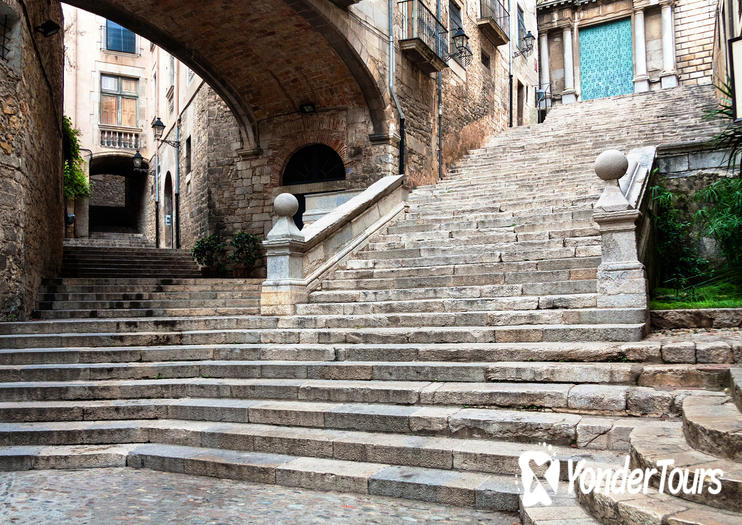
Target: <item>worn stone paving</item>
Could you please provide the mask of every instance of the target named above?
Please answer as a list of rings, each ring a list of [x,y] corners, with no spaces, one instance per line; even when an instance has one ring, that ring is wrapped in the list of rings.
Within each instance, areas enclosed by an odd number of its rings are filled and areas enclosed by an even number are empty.
[[[512,525],[521,523],[516,515],[391,498],[315,491],[180,474],[121,468],[83,470],[45,470],[0,473],[0,523],[17,524],[86,524],[95,525],[127,523],[182,524],[393,524],[415,523]]]

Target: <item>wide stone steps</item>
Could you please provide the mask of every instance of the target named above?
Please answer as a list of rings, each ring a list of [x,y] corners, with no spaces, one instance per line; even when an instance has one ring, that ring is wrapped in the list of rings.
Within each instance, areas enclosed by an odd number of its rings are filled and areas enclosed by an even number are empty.
[[[0,336],[0,349],[51,347],[131,346],[174,344],[273,343],[281,344],[304,343],[323,343],[327,344],[350,343],[357,344],[474,343],[556,342],[602,341],[609,342],[640,341],[644,335],[645,323],[633,324],[514,325],[504,326],[476,326],[454,327],[449,326],[362,328],[285,328],[272,330],[266,329],[213,329],[166,331],[148,331],[72,333],[67,332],[5,335]],[[138,319],[132,319],[127,322],[132,325]],[[341,319],[338,324],[349,324]]]
[[[159,303],[177,303],[187,306],[201,302],[208,301],[221,302],[233,300],[246,300],[260,297],[259,289],[250,289],[243,291],[237,291],[233,290],[213,291],[206,289],[202,291],[190,291],[186,289],[179,291],[141,292],[49,292],[40,294],[40,304],[54,306],[95,303],[102,305],[114,303],[125,303],[129,306],[138,303],[154,304]]]
[[[324,458],[310,458],[270,453],[237,451],[213,448],[152,444],[127,444],[113,447],[109,446],[10,447],[0,452],[0,460],[6,470],[23,470],[37,468],[70,468],[123,466],[235,479],[252,482],[386,496],[503,511],[517,511],[519,507],[519,492],[513,477],[482,473],[398,466],[358,461],[346,461]]]
[[[232,300],[224,302],[220,305],[204,305],[200,306],[171,308],[144,305],[140,308],[115,308],[110,306],[102,308],[89,309],[85,308],[69,309],[43,309],[33,313],[33,318],[43,320],[59,320],[89,318],[124,318],[147,317],[188,316],[205,316],[222,315],[227,316],[260,314],[259,299],[251,300]]]
[[[451,344],[335,344],[331,345],[311,344],[233,344],[173,345],[78,347],[7,349],[0,350],[0,363],[7,365],[52,364],[59,363],[108,363],[203,360],[335,361],[405,361],[422,362],[437,361],[457,363],[475,362],[532,361],[567,362],[662,362],[660,345],[653,346],[630,343],[578,342],[574,343],[489,343]],[[695,355],[687,363],[696,363]]]
[[[518,248],[533,249],[572,246],[600,245],[601,239],[593,229],[584,235],[568,235],[560,236],[540,233],[502,234],[491,235],[483,234],[478,238],[474,237],[461,239],[452,238],[396,241],[382,239],[368,244],[368,250],[388,251],[418,249],[422,255],[426,255],[428,250],[438,250],[456,253],[467,248],[475,252],[480,249],[486,249],[500,252],[503,246],[508,245]]]
[[[538,382],[636,385],[657,388],[673,387],[714,389],[721,390],[728,382],[728,365],[680,365],[625,363],[565,363],[543,362],[454,363],[446,362],[323,361],[219,360],[197,360],[179,361],[171,360],[160,362],[119,362],[52,364],[0,365],[0,382],[12,382],[147,379],[166,379],[195,377],[212,378],[249,378],[406,381],[485,382]]]
[[[629,451],[629,434],[634,429],[660,420],[650,417],[586,415],[564,412],[434,406],[316,401],[197,398],[149,398],[145,399],[21,401],[9,403],[0,401],[0,414],[5,423],[71,422],[169,419],[225,423],[262,424],[306,428],[406,434],[411,437],[432,436],[487,440],[504,440],[516,443],[538,444],[548,440],[550,444],[580,449]]]
[[[466,268],[463,264],[455,265],[453,276],[448,274],[424,276],[424,267],[416,266],[404,267],[403,271],[412,275],[408,277],[395,277],[377,276],[377,270],[393,270],[389,264],[380,264],[380,261],[374,261],[373,272],[367,277],[337,273],[337,278],[331,277],[322,282],[321,291],[354,291],[419,289],[484,287],[484,293],[497,293],[499,289],[507,296],[512,295],[517,288],[507,288],[502,285],[518,285],[522,294],[553,294],[584,293],[585,288],[581,287],[580,281],[596,281],[597,268],[586,258],[574,258],[574,267],[566,269],[518,271],[496,263],[481,265],[471,263]],[[469,273],[465,270],[486,272],[487,268],[491,268],[492,273]],[[533,263],[535,266],[546,261],[516,261]],[[575,288],[568,284],[556,284],[574,282]],[[453,267],[450,260],[449,264],[440,266]],[[409,269],[421,270],[409,273]],[[549,282],[552,286],[544,286]],[[420,262],[419,259],[411,262]]]
[[[470,298],[466,299],[443,298],[382,301],[360,301],[359,293],[354,293],[356,298],[349,297],[343,302],[316,301],[312,296],[313,304],[297,305],[297,315],[324,315],[328,314],[363,315],[420,312],[491,312],[494,316],[498,315],[497,311],[508,310],[519,310],[526,311],[538,309],[571,308],[594,308],[596,304],[596,293],[549,296],[522,296]]]
[[[529,449],[529,445],[504,441],[426,436],[411,439],[408,434],[380,433],[305,427],[280,426],[254,423],[218,423],[170,419],[148,420],[136,420],[27,423],[0,423],[0,444],[5,447],[153,443],[179,446],[208,447],[238,451],[296,455],[309,458],[329,458],[347,461],[358,461],[466,472],[472,471],[514,476],[519,473],[518,456]],[[561,460],[585,461],[613,463],[621,456],[615,452],[588,450],[577,451],[567,447],[555,446],[552,451]]]
[[[489,383],[453,382],[357,380],[196,378],[70,381],[0,382],[0,400],[9,402],[63,400],[102,400],[187,397],[230,399],[271,399],[305,401],[325,401],[349,403],[374,403],[435,406],[442,405],[555,410],[579,413],[621,416],[630,415],[679,416],[681,400],[695,391],[689,390],[662,391],[649,387],[621,385],[558,383],[496,382]]]
[[[398,233],[381,235],[376,238],[378,243],[411,242],[420,243],[426,241],[447,242],[453,244],[482,241],[486,244],[501,242],[524,240],[542,240],[573,237],[578,238],[596,236],[600,232],[594,225],[586,221],[581,223],[565,223],[566,229],[555,229],[554,225],[538,224],[531,227],[522,226],[494,228],[490,230],[483,229],[473,230],[434,230],[423,232],[410,232],[403,234]]]

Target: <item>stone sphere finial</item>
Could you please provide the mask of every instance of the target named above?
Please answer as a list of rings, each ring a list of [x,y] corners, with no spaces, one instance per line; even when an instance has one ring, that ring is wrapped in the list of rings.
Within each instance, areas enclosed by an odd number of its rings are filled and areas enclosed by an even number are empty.
[[[599,178],[606,181],[620,179],[626,172],[628,168],[628,161],[625,155],[620,151],[614,149],[610,149],[602,152],[596,159],[594,166],[594,170]]]
[[[277,196],[274,201],[274,210],[277,215],[281,217],[290,217],[296,214],[299,208],[299,203],[296,197],[289,193],[282,193]]]

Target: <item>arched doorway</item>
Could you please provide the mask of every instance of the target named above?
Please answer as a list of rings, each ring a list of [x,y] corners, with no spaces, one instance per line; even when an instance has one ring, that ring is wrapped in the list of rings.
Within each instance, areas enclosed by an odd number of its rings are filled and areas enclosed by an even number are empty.
[[[301,148],[290,157],[282,174],[282,185],[294,185],[326,182],[344,180],[346,176],[345,166],[340,156],[329,146],[322,144],[311,144]],[[304,223],[302,217],[306,209],[306,201],[305,194],[295,194],[299,202],[299,208],[294,217],[297,227],[301,229]]]
[[[90,161],[90,176],[92,184],[89,208],[90,232],[142,233],[142,216],[144,212],[144,196],[146,191],[147,171],[146,165],[140,169],[134,169],[132,156],[125,154],[111,154],[106,153],[93,156]]]
[[[168,248],[174,248],[174,234],[175,230],[173,220],[173,185],[171,173],[167,172],[165,180],[164,191],[164,229],[166,242]]]

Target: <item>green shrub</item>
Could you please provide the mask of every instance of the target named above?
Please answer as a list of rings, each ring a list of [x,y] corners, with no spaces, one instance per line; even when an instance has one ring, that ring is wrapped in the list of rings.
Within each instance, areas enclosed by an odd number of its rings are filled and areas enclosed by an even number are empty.
[[[192,258],[201,266],[223,270],[225,266],[226,256],[226,245],[219,235],[212,234],[197,241],[191,251]]]
[[[243,267],[248,271],[254,269],[256,262],[261,258],[261,240],[259,236],[244,232],[236,233],[230,243],[233,251],[229,258],[235,264]]]
[[[694,198],[705,205],[696,214],[696,218],[703,227],[704,234],[708,235],[716,240],[722,252],[731,266],[738,266],[742,264],[742,177],[738,176],[720,180],[697,192]]]
[[[687,286],[693,279],[709,270],[708,261],[700,257],[695,247],[692,232],[692,220],[685,218],[683,212],[678,206],[678,196],[667,189],[661,182],[651,188],[651,195],[654,205],[653,214],[655,230],[656,263],[660,282],[671,287],[680,288]]]
[[[727,79],[727,82],[721,84],[716,87],[722,95],[717,108],[707,112],[706,118],[711,119],[719,118],[729,121],[723,130],[714,139],[714,145],[720,149],[725,149],[729,151],[727,159],[730,171],[737,172],[739,156],[742,151],[742,126],[734,122],[733,95],[733,91],[731,87],[731,79]]]
[[[70,118],[65,116],[63,120],[63,148],[64,170],[64,194],[66,199],[84,198],[89,197],[91,192],[90,188],[90,184],[85,174],[84,166],[85,164],[80,154],[79,130],[73,128]]]

